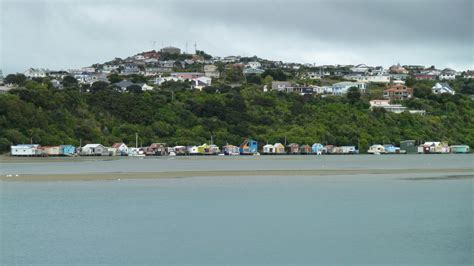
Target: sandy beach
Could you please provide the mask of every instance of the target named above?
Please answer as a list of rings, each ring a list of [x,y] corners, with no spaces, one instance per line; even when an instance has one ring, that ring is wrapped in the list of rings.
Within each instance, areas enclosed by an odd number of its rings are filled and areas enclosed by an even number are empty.
[[[104,180],[149,179],[170,178],[207,177],[244,176],[316,176],[363,175],[398,174],[438,174],[443,173],[448,174],[438,177],[422,177],[404,178],[407,179],[419,180],[428,179],[465,178],[474,178],[474,168],[465,168],[463,169],[387,169],[383,170],[377,169],[358,169],[336,170],[262,170],[240,171],[183,171],[161,172],[124,172],[102,173],[61,174],[34,174],[4,175],[0,176],[0,180],[5,181],[81,181]]]

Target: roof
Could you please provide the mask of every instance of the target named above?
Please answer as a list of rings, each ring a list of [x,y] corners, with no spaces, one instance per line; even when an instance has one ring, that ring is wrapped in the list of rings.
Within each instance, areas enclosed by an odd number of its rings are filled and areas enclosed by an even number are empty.
[[[170,46],[166,46],[168,47],[164,47],[161,49],[181,49],[176,47]]]
[[[450,86],[448,83],[445,83],[439,82],[435,84],[432,88],[433,90],[436,89],[442,89],[450,92],[454,92],[454,91]]]
[[[120,148],[120,146],[124,145],[124,143],[114,143],[112,146],[112,148]]]
[[[37,144],[20,144],[16,145],[10,147],[14,148],[12,147],[19,148],[37,148],[41,145]]]
[[[332,85],[335,86],[349,86],[361,84],[366,84],[363,82],[339,82]]]
[[[384,92],[388,92],[405,91],[412,91],[413,89],[402,84],[397,84],[392,86],[388,89],[385,89]]]
[[[83,148],[95,148],[100,146],[104,146],[101,144],[85,144],[87,145],[83,146]]]
[[[132,85],[136,85],[132,82],[127,80],[123,80],[115,84],[116,85],[122,88],[126,88]]]

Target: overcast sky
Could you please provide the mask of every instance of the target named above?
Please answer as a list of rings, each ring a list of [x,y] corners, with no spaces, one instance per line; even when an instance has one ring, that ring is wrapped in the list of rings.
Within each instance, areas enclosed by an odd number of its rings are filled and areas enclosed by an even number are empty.
[[[192,52],[196,41],[198,49],[219,56],[233,55],[254,56],[281,61],[323,64],[365,64],[389,66],[396,63],[407,64],[435,65],[439,68],[450,67],[461,70],[474,68],[473,0],[352,0],[276,1],[224,0],[124,1],[84,0],[80,1],[56,0],[0,0],[1,37],[0,48],[1,52],[0,67],[4,73],[21,72],[30,67],[42,67],[52,69],[63,69],[76,68],[110,60],[116,57],[126,57],[146,50],[159,49],[163,45],[173,45],[185,50],[188,42],[188,51]]]

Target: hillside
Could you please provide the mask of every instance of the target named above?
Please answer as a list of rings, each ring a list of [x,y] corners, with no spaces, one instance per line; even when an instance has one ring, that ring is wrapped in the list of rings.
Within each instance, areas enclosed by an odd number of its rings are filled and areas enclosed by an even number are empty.
[[[474,102],[469,96],[461,94],[435,96],[418,90],[417,98],[406,101],[405,106],[426,109],[427,116],[388,113],[383,110],[370,111],[368,101],[371,97],[370,91],[365,95],[332,96],[302,95],[272,91],[263,93],[260,85],[247,84],[232,88],[225,85],[206,87],[202,92],[189,89],[189,84],[180,82],[169,82],[159,88],[150,91],[120,92],[106,84],[93,84],[97,89],[85,91],[76,83],[67,84],[63,89],[56,90],[47,78],[23,81],[18,88],[0,95],[0,152],[8,151],[10,144],[35,142],[44,145],[99,143],[106,145],[122,141],[134,147],[135,133],[140,135],[139,144],[145,145],[154,142],[163,142],[173,145],[188,145],[209,142],[211,135],[216,144],[240,144],[245,137],[257,139],[261,144],[288,141],[302,144],[318,142],[337,145],[360,144],[361,152],[374,143],[397,143],[405,139],[447,141],[451,144],[467,144],[474,147]]]

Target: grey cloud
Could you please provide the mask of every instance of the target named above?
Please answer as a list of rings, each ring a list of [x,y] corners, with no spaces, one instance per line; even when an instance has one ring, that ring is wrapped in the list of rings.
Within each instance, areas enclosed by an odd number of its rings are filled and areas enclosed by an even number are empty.
[[[157,48],[162,45],[174,45],[184,49],[187,41],[190,49],[196,40],[199,48],[216,55],[240,54],[249,56],[256,55],[276,60],[320,63],[327,64],[345,64],[366,63],[376,65],[388,65],[398,62],[409,64],[434,64],[440,67],[473,68],[473,4],[471,0],[397,1],[380,1],[374,0],[346,1],[249,1],[245,0],[201,1],[85,1],[50,0],[40,1],[1,1],[1,52],[0,69],[7,73],[21,71],[29,67],[68,68],[84,66],[118,57],[123,57],[151,49],[154,40]]]

